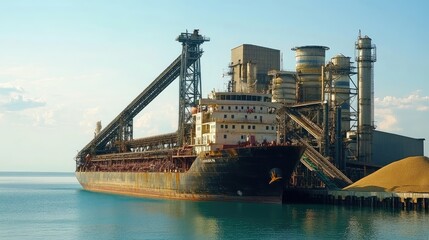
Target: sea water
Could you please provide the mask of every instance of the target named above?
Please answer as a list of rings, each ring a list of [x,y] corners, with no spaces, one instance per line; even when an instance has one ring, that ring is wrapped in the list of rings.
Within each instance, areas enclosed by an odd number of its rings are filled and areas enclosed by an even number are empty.
[[[429,212],[374,210],[368,208],[346,207],[327,205],[313,205],[297,204],[289,205],[228,202],[202,202],[137,198],[89,192],[82,189],[76,180],[73,173],[12,173],[0,172],[0,239],[58,239],[62,240],[71,239],[429,239]]]

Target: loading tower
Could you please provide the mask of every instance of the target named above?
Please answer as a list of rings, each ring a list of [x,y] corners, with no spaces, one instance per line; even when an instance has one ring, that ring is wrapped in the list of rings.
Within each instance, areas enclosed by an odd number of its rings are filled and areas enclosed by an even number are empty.
[[[178,145],[191,144],[191,137],[190,135],[192,127],[192,108],[197,106],[199,98],[201,100],[201,80],[200,57],[203,52],[200,48],[200,45],[209,39],[198,34],[198,30],[196,28],[192,34],[187,32],[178,36],[176,40],[182,43],[181,66],[180,70],[179,103],[178,133]]]
[[[177,134],[168,134],[160,138],[160,141],[171,140],[177,142],[171,145],[180,146],[188,141],[187,139],[190,132],[190,125],[192,120],[191,109],[201,97],[201,83],[200,58],[203,52],[200,48],[201,44],[209,39],[198,34],[198,30],[194,30],[192,34],[186,32],[179,35],[176,40],[182,43],[182,53],[145,89],[111,122],[94,137],[76,156],[76,162],[77,166],[84,164],[86,159],[94,155],[110,153],[127,152],[131,145],[146,141],[133,140],[133,118],[139,113],[167,87],[173,81],[180,76],[179,105],[179,124]]]

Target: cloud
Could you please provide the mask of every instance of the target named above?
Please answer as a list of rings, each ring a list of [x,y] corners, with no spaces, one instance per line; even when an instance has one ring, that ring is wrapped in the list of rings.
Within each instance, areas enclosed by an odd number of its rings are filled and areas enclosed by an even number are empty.
[[[151,106],[144,110],[134,118],[134,137],[138,138],[141,137],[151,136],[155,135],[168,133],[173,132],[177,130],[177,120],[178,110],[172,104],[160,103],[156,103],[152,106]]]
[[[24,92],[23,88],[18,86],[15,86],[9,83],[0,83],[0,95],[8,95],[12,93],[20,93]]]
[[[35,122],[32,124],[36,126],[45,125],[50,126],[55,124],[54,113],[54,111],[52,110],[47,110],[49,111],[39,112],[35,113],[33,117],[35,121]]]
[[[375,113],[375,117],[377,120],[376,126],[378,130],[387,131],[400,131],[401,129],[397,126],[399,122],[392,109],[378,109]]]
[[[377,129],[385,131],[402,131],[402,128],[398,127],[401,125],[401,118],[405,115],[411,112],[424,112],[429,111],[429,96],[425,96],[421,94],[421,90],[417,90],[404,97],[386,96],[382,98],[374,98],[375,106],[375,117],[376,121]]]
[[[25,97],[23,95],[17,94],[19,95],[13,95],[8,101],[1,103],[0,104],[0,108],[5,110],[8,111],[18,111],[45,106],[47,104],[43,101],[38,99],[34,99]]]
[[[97,120],[98,121],[100,120],[96,118],[100,115],[99,111],[99,107],[91,107],[93,108],[88,108],[83,111],[81,121],[80,119],[79,125],[84,128],[86,133],[92,133],[95,128]]]
[[[3,77],[17,79],[31,79],[35,77],[35,76],[39,76],[46,72],[47,71],[43,68],[39,66],[33,65],[24,65],[20,66],[0,67],[0,77]]]
[[[409,109],[413,109],[419,111],[428,111],[429,109],[429,96],[422,96],[420,95],[421,91],[419,90],[418,90],[404,97],[386,96],[382,98],[375,98],[375,103],[377,107],[386,108]]]

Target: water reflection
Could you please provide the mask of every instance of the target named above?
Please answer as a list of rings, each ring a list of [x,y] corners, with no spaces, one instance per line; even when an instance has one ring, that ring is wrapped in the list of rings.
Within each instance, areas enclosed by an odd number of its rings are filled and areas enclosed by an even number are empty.
[[[429,214],[423,212],[389,211],[318,205],[293,205],[259,204],[228,202],[200,202],[165,200],[137,198],[95,193],[84,191],[69,175],[60,180],[57,175],[44,178],[36,176],[22,178],[15,176],[0,176],[0,228],[8,231],[0,231],[0,239],[71,239],[232,239],[236,238],[259,239],[301,239],[371,239],[429,239]]]
[[[145,236],[149,238],[210,239],[248,238],[255,239],[300,238],[328,239],[337,238],[343,239],[382,238],[388,236],[409,238],[414,236],[426,238],[428,231],[424,226],[429,226],[429,216],[423,213],[387,212],[382,210],[374,211],[367,209],[356,209],[334,206],[312,205],[291,205],[261,204],[226,202],[199,202],[132,198],[86,192],[82,191],[80,195],[81,205],[88,205],[80,209],[80,217],[83,221],[81,226],[82,232],[91,233],[97,225],[100,230],[101,238],[119,238],[125,233],[129,236],[134,237]],[[414,223],[413,227],[403,226],[404,222]]]

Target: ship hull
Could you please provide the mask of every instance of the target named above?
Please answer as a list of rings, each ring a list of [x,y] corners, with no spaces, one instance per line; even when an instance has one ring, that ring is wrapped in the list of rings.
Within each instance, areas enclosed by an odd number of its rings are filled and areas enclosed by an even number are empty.
[[[232,148],[200,154],[195,160],[189,170],[185,172],[100,172],[94,171],[76,172],[76,176],[83,188],[90,191],[146,197],[179,199],[200,200],[242,201],[257,202],[281,202],[285,181],[288,181],[292,172],[304,151],[303,147],[297,146],[267,146],[265,147],[254,147]]]

